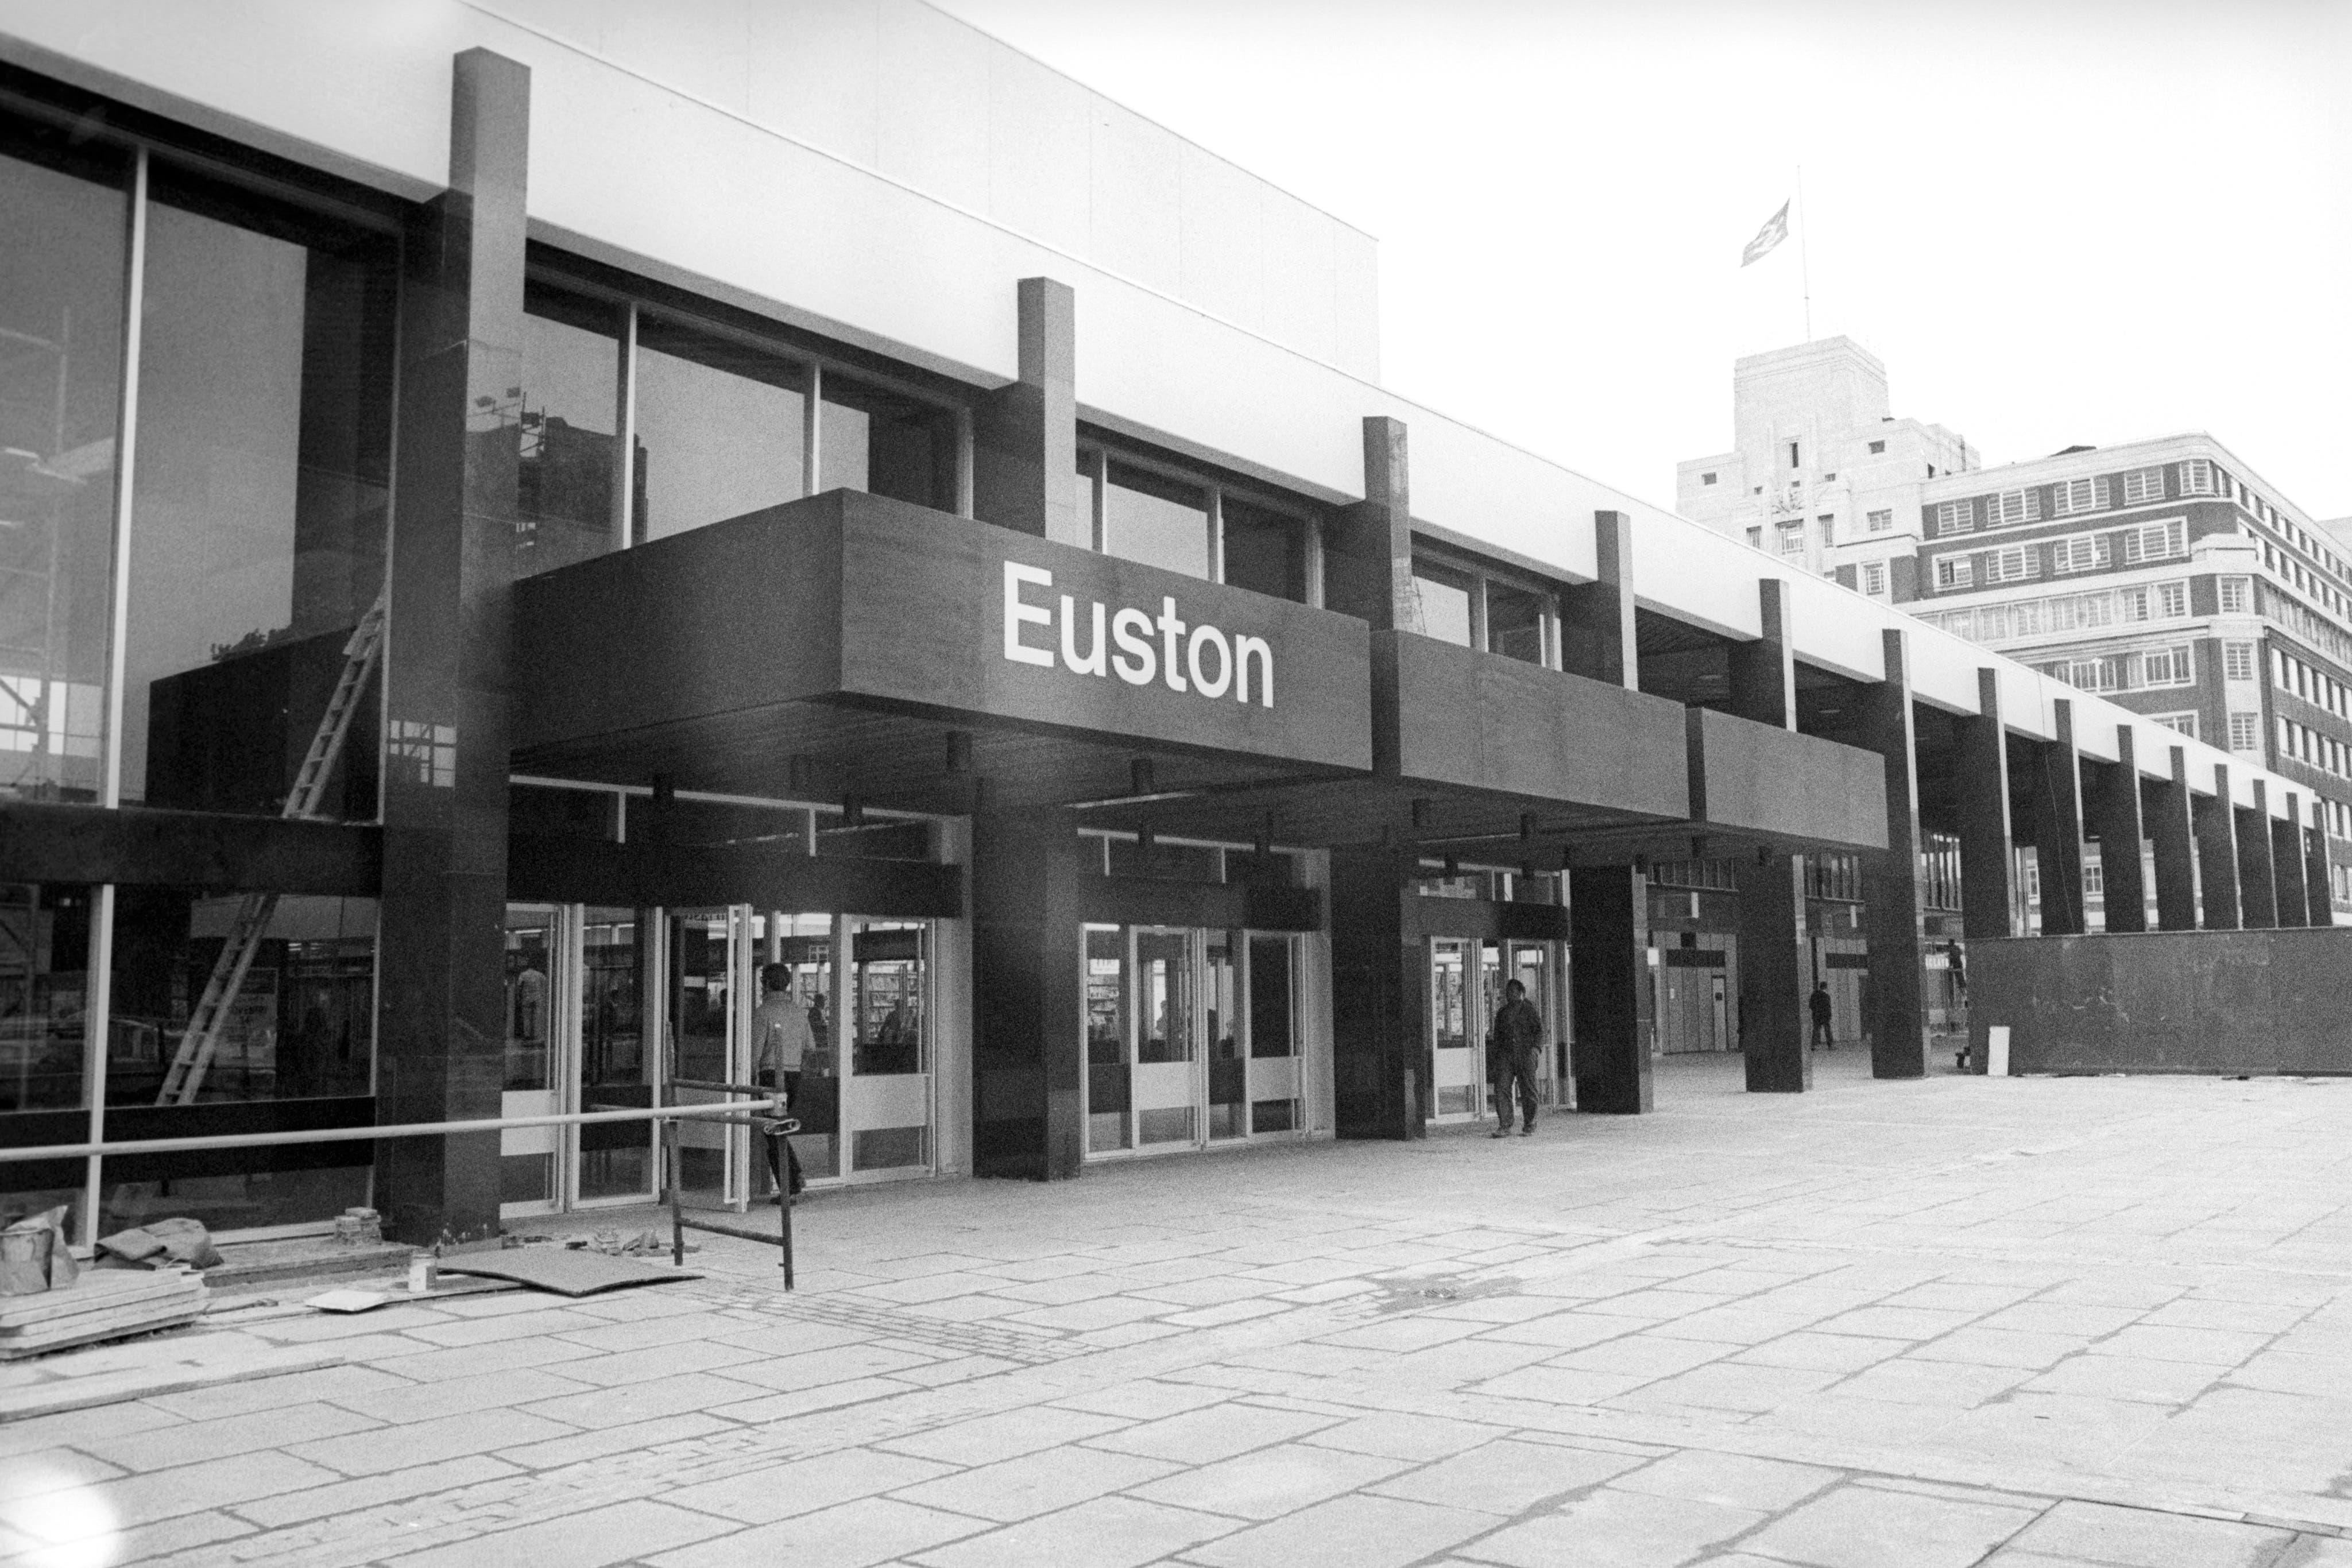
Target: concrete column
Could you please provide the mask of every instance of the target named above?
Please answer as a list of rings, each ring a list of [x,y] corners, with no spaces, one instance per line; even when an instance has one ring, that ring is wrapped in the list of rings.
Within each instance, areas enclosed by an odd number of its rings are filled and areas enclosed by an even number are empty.
[[[2194,838],[2185,748],[2178,745],[2168,747],[2170,778],[2161,784],[2143,785],[2146,831],[2154,842],[2158,928],[2165,931],[2197,929],[2197,897]]]
[[[2054,699],[2056,736],[2037,747],[2038,766],[2030,784],[2033,799],[2032,828],[2039,869],[2041,932],[2044,935],[2082,934],[2084,930],[2082,820],[2079,755],[2074,741],[2072,701]]]
[[[2270,821],[2276,890],[2277,924],[2282,927],[2304,927],[2310,923],[2301,814],[2301,798],[2290,791],[2284,795],[2285,818]]]
[[[1654,1109],[1650,1046],[1654,1003],[1646,952],[1647,887],[1643,875],[1629,864],[1570,868],[1571,1006],[1574,1043],[1571,1063],[1579,1111],[1600,1113],[1642,1113]]]
[[[1078,507],[1076,489],[1075,296],[1068,285],[1043,277],[1020,279],[1016,286],[1018,380],[989,395],[976,411],[973,427],[973,510],[979,519],[1080,548],[1091,547],[1092,517]]]
[[[1765,848],[1742,865],[1740,874],[1738,1037],[1749,1092],[1801,1092],[1811,1087],[1811,1065],[1807,1045],[1804,866],[1803,858]],[[1797,718],[1789,583],[1770,577],[1759,582],[1761,633],[1756,642],[1735,644],[1730,651],[1731,712],[1757,722],[1793,730]]]
[[[2265,780],[2257,779],[2251,781],[2253,799],[2252,810],[2234,813],[2234,829],[2237,841],[2242,924],[2245,929],[2274,929],[2278,924],[2278,898]]]
[[[2142,853],[2144,832],[2141,789],[2132,727],[2125,723],[2117,725],[2117,761],[2113,767],[2095,768],[2095,785],[2085,803],[2088,826],[2101,845],[2105,931],[2111,932],[2141,932],[2147,930],[2146,889]]]
[[[1890,627],[1882,632],[1885,679],[1866,688],[1861,704],[1862,745],[1883,757],[1888,814],[1888,849],[1863,855],[1864,913],[1869,959],[1866,1020],[1871,1032],[1874,1077],[1915,1078],[1926,1075],[1927,1046],[1923,1003],[1925,913],[1919,867],[1921,836],[1908,632]]]
[[[1368,621],[1375,630],[1421,630],[1419,606],[1412,580],[1407,427],[1402,421],[1378,415],[1362,421],[1365,500],[1341,509],[1328,538],[1325,557],[1325,601],[1328,607]]]
[[[2015,861],[2011,819],[2008,744],[2000,707],[1998,671],[1988,666],[1978,671],[1979,714],[1957,720],[1956,787],[1958,797],[1964,933],[1970,937],[2006,937],[2013,935]]]
[[[1423,1135],[1433,1096],[1428,1022],[1430,956],[1414,915],[1416,856],[1408,850],[1376,844],[1332,850],[1330,897],[1334,1078],[1337,1135],[1345,1138],[1413,1138]]]
[[[2309,924],[2315,926],[2329,926],[2335,923],[2333,896],[2324,809],[2315,803],[2315,821],[2305,831],[2304,841],[2306,895]]]
[[[383,779],[383,891],[379,916],[378,1119],[392,1123],[497,1117],[506,1072],[502,939],[506,897],[512,545],[520,430],[509,390],[520,384],[530,77],[525,66],[476,48],[454,59],[449,189],[425,204],[404,248],[402,359],[385,685],[388,747]],[[379,1144],[374,1196],[391,1237],[417,1245],[491,1238],[499,1232],[499,1138],[496,1133]]]
[[[1077,1175],[1085,1150],[1083,933],[1077,891],[1082,864],[1080,841],[1066,816],[1046,813],[980,813],[971,821],[973,1171],[975,1175],[1052,1180]]]
[[[2207,929],[2236,930],[2242,927],[2241,881],[2231,788],[2227,764],[2214,765],[2214,795],[2192,799],[2192,812],[2195,826],[2203,926]]]
[[[1563,669],[1570,673],[1634,689],[1639,689],[1635,604],[1633,580],[1632,526],[1627,513],[1604,510],[1595,512],[1597,576],[1593,582],[1569,587],[1560,596]]]

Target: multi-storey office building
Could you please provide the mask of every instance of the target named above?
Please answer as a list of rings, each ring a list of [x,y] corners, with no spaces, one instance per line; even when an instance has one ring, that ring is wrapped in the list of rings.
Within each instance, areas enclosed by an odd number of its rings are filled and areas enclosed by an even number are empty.
[[[2010,655],[2044,674],[2297,779],[2332,842],[2328,886],[2334,906],[2352,912],[2352,555],[2224,447],[2201,434],[2067,451],[1989,470],[1964,441],[1887,414],[1885,371],[1871,354],[1842,338],[1743,359],[1735,367],[1736,452],[1681,464],[1677,497],[1685,513],[1788,556],[1870,596],[1908,605],[1927,622]],[[2093,911],[2103,906],[2101,856],[2094,851],[2088,868]],[[1945,438],[1939,451],[1924,450],[1921,431]]]
[[[2160,919],[2307,920],[2300,786],[1402,400],[1379,386],[1369,240],[935,11],[886,0],[808,17],[748,3],[611,18],[500,0],[408,9],[398,30],[230,8],[184,16],[102,0],[0,11],[0,301],[8,768],[0,804],[0,1153],[9,1203],[71,1202],[83,1235],[169,1211],[232,1229],[313,1223],[368,1198],[404,1237],[479,1237],[510,1212],[645,1199],[661,1177],[635,1125],[167,1155],[136,1145],[176,1134],[426,1122],[691,1099],[677,1082],[750,1076],[761,969],[781,965],[815,1030],[800,1083],[801,1158],[821,1184],[933,1175],[1073,1176],[1091,1162],[1328,1135],[1394,1137],[1477,1111],[1482,1018],[1507,976],[1537,994],[1553,1092],[1589,1113],[1646,1109],[1658,995],[1649,925],[1664,862],[1735,867],[1742,1035],[1755,1087],[1801,1089],[1807,902],[1860,911],[1876,1070],[1919,1074],[1927,907],[1957,841],[1974,920],[2007,917],[2006,812],[2047,777],[2103,779],[2179,855],[2204,823],[2202,889],[2160,876]],[[685,1184],[747,1202],[765,1178],[740,1137],[688,1134]]]

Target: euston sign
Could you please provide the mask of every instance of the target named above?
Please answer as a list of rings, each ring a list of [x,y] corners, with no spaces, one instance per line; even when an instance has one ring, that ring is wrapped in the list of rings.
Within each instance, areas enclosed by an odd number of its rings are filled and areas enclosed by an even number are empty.
[[[1249,704],[1254,693],[1262,707],[1274,707],[1273,651],[1265,638],[1243,634],[1229,636],[1213,624],[1190,625],[1177,614],[1176,599],[1164,595],[1157,617],[1132,607],[1111,611],[1099,601],[1090,605],[1090,628],[1082,652],[1078,643],[1086,626],[1073,594],[1059,595],[1058,664],[1074,674],[1108,678],[1112,674],[1129,685],[1147,686],[1160,678],[1171,691]],[[1025,640],[1024,627],[1048,628],[1041,636],[1050,639],[1058,617],[1049,609],[1023,600],[1024,587],[1049,592],[1055,581],[1052,571],[1007,560],[1003,563],[1003,654],[1007,661],[1050,669],[1058,663],[1050,643],[1034,644]]]

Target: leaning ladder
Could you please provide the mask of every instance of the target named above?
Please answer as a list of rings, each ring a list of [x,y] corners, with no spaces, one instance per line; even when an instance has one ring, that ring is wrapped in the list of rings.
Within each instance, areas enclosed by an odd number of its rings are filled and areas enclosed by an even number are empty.
[[[217,1050],[222,1028],[236,1000],[274,914],[278,896],[271,892],[246,894],[163,1081],[156,1104],[193,1104]],[[386,599],[381,594],[357,624],[344,648],[344,665],[280,814],[289,820],[313,817],[344,745],[360,696],[381,658],[386,612]]]

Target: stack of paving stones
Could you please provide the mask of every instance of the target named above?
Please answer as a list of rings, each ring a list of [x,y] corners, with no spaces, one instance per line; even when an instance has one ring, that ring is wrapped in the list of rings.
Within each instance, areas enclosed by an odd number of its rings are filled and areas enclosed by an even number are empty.
[[[1066,1185],[940,1184],[820,1197],[802,1210],[803,1291],[781,1296],[768,1249],[714,1241],[697,1281],[574,1302],[516,1292],[257,1323],[240,1331],[281,1347],[333,1348],[342,1364],[0,1426],[0,1548],[31,1543],[62,1496],[130,1523],[119,1560],[183,1565],[541,1563],[670,1568],[1191,1564],[1197,1568],[1586,1563],[1823,1568],[2352,1564],[2352,1156],[2342,1137],[2352,1086],[2169,1080],[1863,1082],[1827,1070],[1815,1093],[1766,1098],[1670,1062],[1654,1118],[1555,1119],[1525,1142],[1458,1135],[1103,1167]]]

